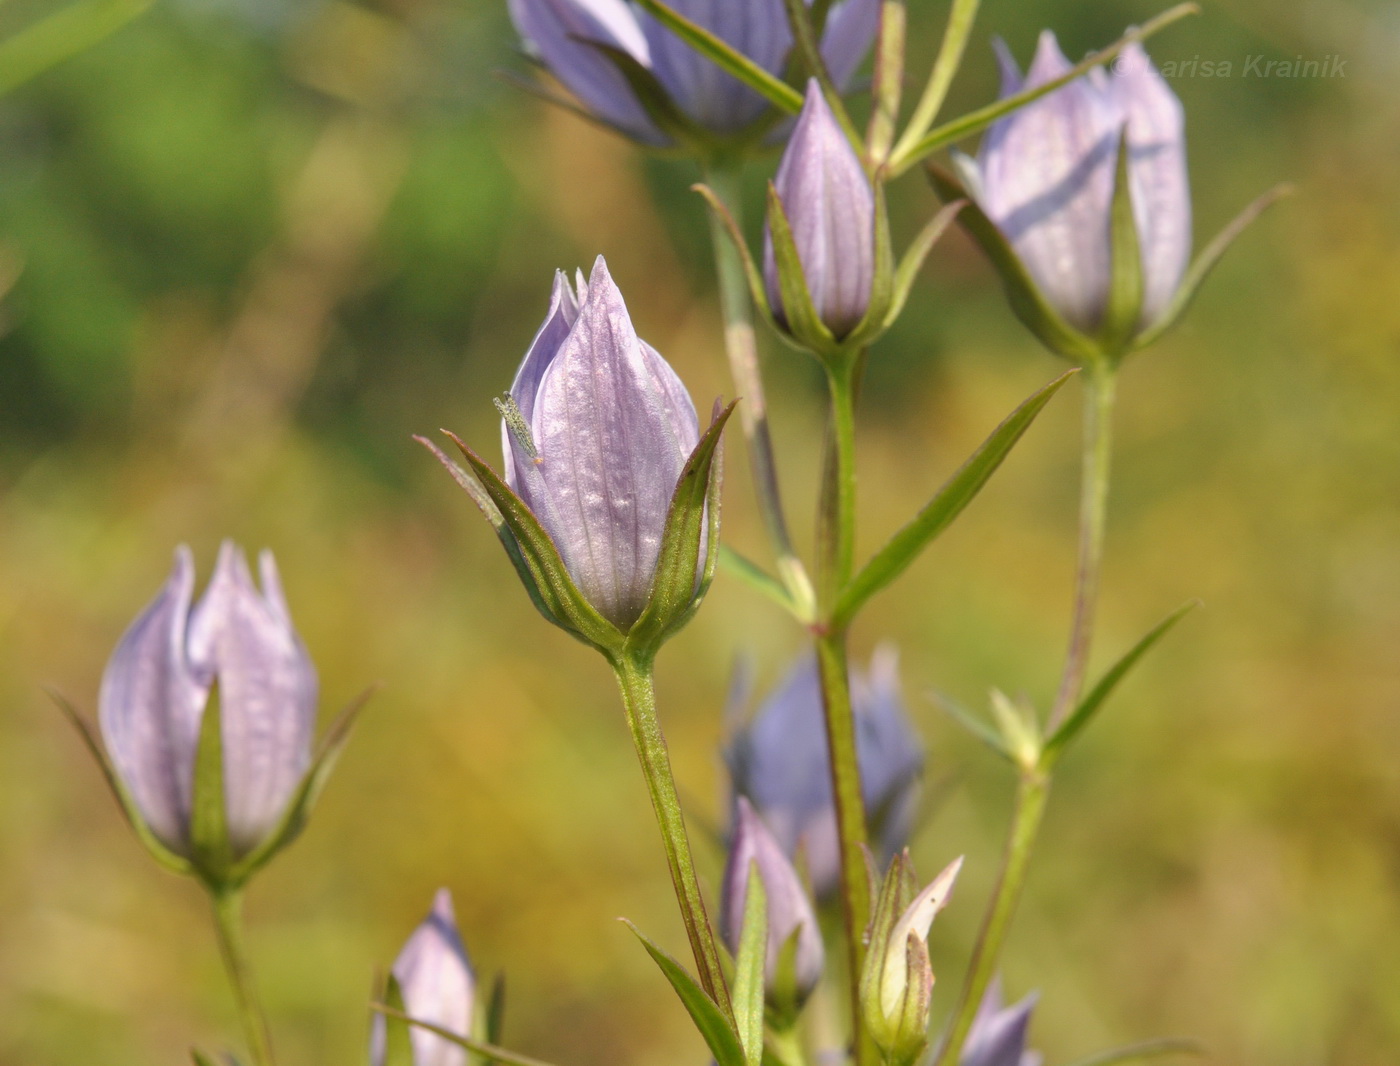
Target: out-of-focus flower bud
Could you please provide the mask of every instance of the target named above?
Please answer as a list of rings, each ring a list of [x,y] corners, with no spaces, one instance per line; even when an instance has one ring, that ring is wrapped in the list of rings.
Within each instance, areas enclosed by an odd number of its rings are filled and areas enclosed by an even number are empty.
[[[999,979],[994,979],[988,987],[964,1043],[959,1066],[1040,1066],[1043,1057],[1038,1053],[1027,1049],[1030,1016],[1038,997],[1033,993],[1011,1007],[1004,1007]]]
[[[1172,310],[1187,267],[1191,248],[1191,212],[1181,104],[1136,42],[1125,49],[1109,73],[1098,68],[999,120],[984,138],[977,162],[960,157],[967,190],[943,182],[945,195],[971,194],[979,210],[960,216],[1000,268],[1017,312],[1048,345],[1077,360],[1099,348],[1116,357]],[[1004,46],[999,49],[1004,97],[1048,83],[1071,69],[1052,32],[1046,30],[1024,80]],[[1114,202],[1125,192],[1133,210],[1115,235]],[[1118,188],[1120,141],[1126,135],[1126,189]],[[1115,263],[1115,250],[1136,252]],[[978,229],[988,219],[996,232]]]
[[[783,278],[774,246],[775,216],[772,204],[765,229],[764,274],[769,303],[778,322],[790,330],[798,326],[799,313],[784,298],[785,291],[790,297],[796,285],[804,285],[816,316],[838,342],[860,324],[870,306],[875,276],[875,196],[863,165],[827,103],[815,78],[808,85],[805,104],[778,168],[773,186],[801,265],[801,278]]]
[[[476,981],[456,925],[451,894],[445,887],[437,892],[431,912],[405,943],[391,970],[401,999],[403,1012],[415,1020],[427,1022],[464,1037],[471,1036]],[[411,1027],[410,1034],[414,1066],[466,1066],[468,1057],[466,1049],[420,1027]],[[385,1063],[388,1024],[383,1016],[376,1016],[371,1035],[371,1061],[376,1066]]]
[[[262,593],[255,587],[242,551],[226,541],[205,596],[191,609],[195,574],[190,549],[179,547],[172,573],[161,593],[124,635],[105,671],[100,694],[100,727],[113,770],[131,814],[165,850],[193,863],[205,879],[219,880],[286,828],[290,804],[304,801],[317,702],[317,675],[294,629],[271,553],[260,555]],[[214,786],[196,778],[200,749],[221,751],[223,831],[196,824],[196,800],[201,788]],[[201,735],[213,692],[217,692],[219,732],[213,739]],[[224,839],[200,839],[211,831]]]
[[[870,1033],[892,1066],[905,1066],[916,1061],[926,1048],[931,995],[935,980],[926,943],[934,918],[948,902],[963,859],[956,860],[909,902],[913,879],[906,853],[896,857],[887,875],[871,926],[869,951],[860,981],[861,1006]]]
[[[824,897],[837,887],[839,880],[839,846],[831,784],[819,673],[814,658],[801,659],[750,721],[735,733],[725,754],[734,793],[749,798],[790,857],[801,853],[817,896]],[[918,802],[923,756],[921,745],[907,717],[900,693],[897,652],[884,644],[874,654],[868,671],[853,670],[852,693],[859,763],[872,844],[879,862],[885,864],[907,844]]]
[[[670,145],[689,128],[703,136],[733,137],[765,116],[769,104],[759,93],[724,71],[646,13],[624,0],[510,0],[510,14],[526,44],[595,117],[643,144]],[[672,10],[717,36],[770,74],[781,76],[794,43],[782,0],[671,0]],[[871,45],[879,19],[879,0],[846,0],[831,7],[821,49],[834,79],[842,85],[849,81]],[[671,121],[658,121],[663,112]]]
[[[721,898],[721,931],[731,950],[738,951],[751,875],[756,870],[762,881],[767,903],[767,941],[765,961],[765,988],[770,1008],[783,1018],[791,1019],[821,979],[824,963],[823,945],[815,913],[801,881],[783,849],[746,800],[741,797],[737,800],[736,823],[730,845]]]

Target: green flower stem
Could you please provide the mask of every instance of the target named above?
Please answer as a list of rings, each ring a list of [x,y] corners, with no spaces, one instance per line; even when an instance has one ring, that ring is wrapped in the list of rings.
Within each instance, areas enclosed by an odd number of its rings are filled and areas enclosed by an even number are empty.
[[[796,605],[811,605],[812,594],[806,572],[794,548],[782,504],[776,462],[769,427],[765,393],[758,360],[753,311],[743,261],[720,220],[710,211],[710,225],[724,325],[726,349],[736,395],[742,399],[738,411],[748,450],[758,502],[776,560],[779,575]],[[706,183],[735,220],[742,227],[740,184],[741,170],[737,164],[715,163],[706,168]]]
[[[865,1066],[877,1061],[877,1052],[865,1029],[858,987],[867,949],[864,938],[871,914],[870,888],[864,857],[867,840],[867,822],[860,777],[848,665],[846,625],[833,623],[830,614],[852,576],[856,525],[855,402],[859,373],[864,361],[860,352],[827,363],[831,408],[831,419],[818,532],[823,623],[813,628],[821,683],[841,860],[841,884],[851,990],[852,1031],[857,1063]]]
[[[242,895],[239,889],[209,889],[220,951],[234,995],[253,1066],[273,1066],[274,1062],[268,1026],[255,989],[242,935]]]
[[[1063,675],[1049,719],[1048,731],[1053,732],[1063,721],[1081,697],[1092,639],[1102,564],[1112,446],[1112,418],[1116,387],[1116,368],[1106,359],[1089,365],[1086,383],[1078,561],[1070,642]]]
[[[797,1026],[780,1029],[769,1029],[765,1048],[779,1066],[808,1066],[809,1061]]]
[[[720,962],[720,957],[699,884],[666,744],[656,713],[651,661],[621,655],[613,664],[626,711],[628,723],[661,833],[672,880],[702,985],[726,1016],[733,1020],[733,1011]]]
[[[932,1066],[952,1066],[957,1063],[988,985],[995,973],[1003,943],[1020,897],[1049,792],[1049,776],[1030,769],[1022,773],[1002,866],[990,905],[977,939],[964,983],[952,1016],[952,1021]]]

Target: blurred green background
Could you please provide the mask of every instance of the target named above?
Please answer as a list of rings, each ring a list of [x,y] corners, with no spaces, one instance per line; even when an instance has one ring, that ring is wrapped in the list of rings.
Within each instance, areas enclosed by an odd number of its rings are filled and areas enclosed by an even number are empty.
[[[464,936],[483,975],[509,971],[508,1042],[566,1065],[703,1063],[703,1046],[618,915],[684,949],[658,844],[610,679],[601,661],[534,615],[486,524],[410,435],[448,425],[491,452],[497,433],[493,407],[545,308],[550,272],[607,255],[642,333],[673,361],[702,407],[727,390],[703,218],[686,165],[653,160],[500,84],[492,71],[521,66],[500,0],[170,0],[0,103],[0,399],[0,1062],[117,1066],[185,1062],[188,1045],[229,1046],[237,1032],[199,894],[145,860],[84,753],[39,689],[52,684],[92,711],[105,658],[188,541],[206,574],[221,537],[275,550],[330,713],[370,682],[384,682],[304,838],[253,886],[251,942],[285,1065],[362,1062],[372,972],[390,961],[440,884],[454,889]],[[1011,994],[1041,990],[1034,1040],[1054,1063],[1151,1035],[1197,1036],[1228,1066],[1385,1066],[1400,1061],[1400,69],[1400,11],[1393,3],[1206,1],[1204,13],[1155,39],[1157,60],[1232,60],[1234,77],[1177,79],[1187,111],[1199,243],[1267,185],[1290,178],[1300,189],[1232,250],[1180,330],[1130,367],[1123,389],[1099,664],[1188,597],[1206,604],[1153,656],[1063,771],[1004,971]],[[1047,701],[1063,649],[1070,593],[1078,423],[1076,386],[1057,399],[980,501],[859,627],[857,648],[898,641],[910,704],[947,797],[920,829],[914,856],[926,874],[966,851],[965,884],[934,935],[938,1010],[947,1010],[996,861],[1011,789],[1005,769],[943,719],[926,695],[937,688],[979,705],[992,685]],[[982,257],[957,234],[937,250],[904,319],[872,359],[860,446],[865,551],[898,525],[1014,403],[1061,369],[1010,316]],[[724,575],[705,610],[660,660],[660,698],[682,785],[701,821],[720,816],[722,708],[735,655],[752,654],[766,686],[802,645],[798,631]],[[952,105],[970,108],[995,94],[992,32],[1025,58],[1044,24],[1078,55],[1158,10],[1148,2],[988,0]],[[794,516],[812,514],[821,402],[810,368],[768,343],[774,418]],[[732,448],[725,515],[730,543],[763,556],[744,462]],[[1345,76],[1313,81],[1241,77],[1245,58],[1342,57]],[[927,69],[945,6],[914,1],[914,70]],[[893,200],[903,240],[936,203],[914,176]],[[46,9],[35,0],[0,9],[0,35]],[[721,856],[702,854],[713,886]]]

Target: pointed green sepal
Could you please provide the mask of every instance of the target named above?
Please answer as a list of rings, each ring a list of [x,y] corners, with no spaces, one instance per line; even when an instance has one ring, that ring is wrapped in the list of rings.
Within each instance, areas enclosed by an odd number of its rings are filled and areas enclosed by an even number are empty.
[[[592,48],[612,64],[627,83],[633,95],[656,127],[679,144],[701,146],[711,139],[705,132],[694,124],[677,105],[656,75],[625,49],[587,38],[576,38],[580,43]]]
[[[1115,663],[1045,742],[1041,763],[1046,768],[1053,766],[1069,744],[1084,728],[1102,707],[1117,686],[1142,657],[1186,615],[1198,605],[1198,601],[1191,601],[1179,608],[1152,629]]]
[[[1295,192],[1293,185],[1283,184],[1270,190],[1251,203],[1210,242],[1191,265],[1168,306],[1157,320],[1142,331],[1133,341],[1133,350],[1149,346],[1180,321],[1206,278],[1237,238],[1261,215],[1274,204]]]
[[[1139,235],[1133,207],[1129,166],[1129,145],[1126,124],[1119,133],[1113,194],[1110,209],[1110,274],[1108,295],[1097,339],[1105,358],[1115,364],[1131,347],[1133,338],[1138,331],[1142,310],[1144,287]]]
[[[765,991],[764,984],[767,941],[768,937],[766,891],[755,860],[750,865],[740,939],[735,965],[733,1004],[737,1034],[748,1066],[762,1066]]]
[[[850,334],[840,339],[842,347],[849,350],[867,347],[875,342],[886,330],[891,321],[890,310],[894,301],[896,271],[885,189],[883,182],[873,184],[874,196],[874,270],[869,304],[866,313]]]
[[[621,919],[638,938],[674,989],[719,1066],[749,1066],[739,1037],[719,1007],[704,991],[693,977],[670,955],[656,945],[630,921]]]
[[[200,725],[195,758],[190,830],[192,861],[198,876],[210,889],[219,890],[229,886],[233,857],[227,826],[222,744],[221,705],[219,689],[217,683],[212,687]]]
[[[869,560],[842,592],[833,614],[833,624],[846,625],[869,598],[895,580],[940,533],[945,530],[977,495],[1048,402],[1075,371],[1068,371],[1028,398],[1000,425],[918,514]]]
[[[504,973],[499,973],[492,984],[490,995],[483,1013],[482,1027],[487,1043],[498,1045],[502,1044],[506,1004],[506,977]]]
[[[779,1032],[789,1031],[796,1026],[804,1001],[797,973],[797,951],[802,930],[798,925],[782,942],[775,957],[773,971],[767,988],[765,1017],[770,1027]]]
[[[812,299],[794,237],[782,201],[771,181],[768,186],[767,218],[782,301],[781,314],[787,325],[783,330],[805,349],[822,359],[838,353],[841,347],[829,328],[821,321]],[[775,317],[779,309],[774,308]]]
[[[901,260],[894,274],[890,304],[885,317],[885,327],[889,329],[903,311],[914,284],[933,247],[969,202],[965,199],[959,199],[945,205],[918,234]]]
[[[172,850],[159,839],[147,824],[135,802],[113,767],[95,728],[72,703],[54,689],[46,689],[47,694],[78,733],[83,743],[96,762],[123,815],[141,844],[160,866],[171,872],[185,876],[194,876],[194,868],[188,859]]]
[[[907,848],[892,859],[881,883],[866,938],[869,946],[859,984],[861,1011],[869,1031],[879,1046],[888,1052],[899,1042],[898,1017],[885,1014],[881,999],[881,984],[888,960],[887,953],[895,926],[918,892]]]
[[[670,505],[647,606],[625,636],[628,651],[654,651],[692,619],[707,592],[718,564],[723,456],[722,441],[724,428],[738,401],[720,409],[717,404],[712,423],[697,444],[680,475]],[[702,544],[707,545],[703,569],[700,563]]]
[[[385,1040],[383,1066],[414,1066],[414,1056],[411,1037],[411,1027],[407,1020],[406,1007],[400,983],[391,972],[387,977],[384,996],[384,1004],[398,1014],[383,1014]]]
[[[507,530],[514,543],[514,552],[508,544],[507,550],[533,600],[546,618],[584,642],[610,655],[622,650],[624,637],[620,630],[597,612],[576,587],[555,545],[530,509],[492,468],[454,434],[443,431],[461,452],[474,476],[500,515],[502,525],[496,531]]]
[[[991,689],[990,704],[994,721],[999,732],[1002,746],[1014,763],[1024,770],[1033,770],[1040,762],[1044,744],[1041,728],[1033,706],[1026,699],[1014,700],[999,690]]]
[[[932,162],[925,169],[939,197],[949,204],[961,200],[968,201],[958,217],[960,225],[982,249],[999,275],[1013,312],[1049,349],[1076,363],[1088,363],[1099,357],[1098,344],[1065,321],[1044,295],[1001,230],[986,214],[958,177]]]

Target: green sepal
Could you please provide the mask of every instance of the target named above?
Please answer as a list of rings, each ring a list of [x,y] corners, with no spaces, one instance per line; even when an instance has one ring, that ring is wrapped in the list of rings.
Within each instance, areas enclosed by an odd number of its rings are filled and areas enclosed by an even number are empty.
[[[1033,706],[1026,699],[1014,700],[994,687],[990,694],[990,704],[993,716],[1005,750],[1016,764],[1026,770],[1033,770],[1040,762],[1044,744],[1041,727]]]
[[[222,720],[219,688],[216,682],[211,688],[200,726],[195,756],[190,824],[191,857],[198,877],[212,889],[228,888],[233,860],[232,847],[228,836],[222,743]]]
[[[656,20],[721,69],[765,97],[777,107],[791,114],[800,112],[803,102],[802,94],[771,74],[745,55],[714,34],[681,15],[659,0],[636,0],[637,5],[653,16]]]
[[[656,945],[630,921],[621,919],[637,937],[674,989],[719,1066],[749,1066],[739,1037],[719,1007],[704,991],[693,977],[671,956]]]
[[[1099,344],[1065,321],[1044,295],[1001,230],[986,214],[959,178],[939,165],[931,163],[926,166],[926,172],[938,195],[947,203],[963,200],[968,202],[959,215],[960,224],[990,259],[1002,282],[1011,308],[1018,318],[1051,350],[1076,363],[1089,363],[1099,357]]]
[[[665,134],[680,144],[702,148],[712,139],[706,132],[692,122],[678,106],[655,74],[624,49],[598,41],[579,37],[574,39],[580,43],[592,48],[612,64],[627,83],[634,96],[653,123]]]
[[[194,876],[194,868],[188,859],[172,850],[160,840],[146,822],[135,802],[112,765],[95,728],[68,700],[55,690],[46,688],[47,694],[78,733],[85,746],[96,762],[120,810],[141,844],[159,865],[170,872],[186,876]]]
[[[504,973],[499,973],[493,982],[483,1017],[482,1030],[488,1043],[499,1045],[503,1040],[506,999],[506,978]],[[484,1066],[489,1066],[490,1059]]]
[[[942,531],[946,529],[977,495],[1051,398],[1076,371],[1067,371],[1031,396],[1000,424],[980,447],[944,485],[924,508],[866,563],[842,592],[833,612],[833,625],[846,625],[869,598],[895,580]]]
[[[1275,203],[1293,193],[1295,188],[1288,184],[1282,184],[1270,190],[1253,201],[1222,230],[1202,251],[1187,271],[1168,306],[1156,321],[1150,324],[1134,338],[1132,348],[1136,350],[1149,346],[1175,325],[1183,316],[1206,278],[1236,239],[1265,211]]]
[[[1197,1041],[1180,1038],[1163,1038],[1100,1052],[1074,1062],[1070,1066],[1120,1066],[1125,1063],[1145,1061],[1149,1059],[1172,1055],[1186,1055],[1200,1057],[1206,1055],[1206,1048]]]
[[[735,968],[733,1004],[737,1034],[748,1066],[761,1066],[764,1026],[764,981],[768,933],[766,891],[756,861],[752,861],[748,872],[746,898]]]
[[[1115,364],[1130,347],[1139,327],[1142,310],[1144,287],[1139,235],[1133,207],[1129,166],[1129,145],[1126,124],[1119,132],[1113,193],[1110,209],[1110,273],[1108,295],[1097,339],[1106,358]]]
[[[890,943],[895,926],[918,891],[907,848],[892,859],[880,886],[867,935],[868,949],[859,982],[859,994],[862,1014],[873,1039],[888,1055],[898,1042],[897,1017],[886,1017],[881,1004],[881,986],[888,952],[896,947]]]
[[[385,1044],[383,1066],[414,1066],[414,1056],[411,1037],[411,1027],[406,1018],[406,1006],[399,981],[391,972],[387,978],[384,995],[384,1004],[397,1012],[398,1016],[386,1013],[382,1016],[385,1027]]]
[[[251,851],[237,861],[227,875],[228,887],[237,888],[244,884],[274,856],[295,840],[303,831],[358,718],[378,686],[371,686],[354,698],[336,717],[319,742],[310,765],[276,827]]]
[[[697,444],[680,475],[669,508],[647,605],[625,636],[625,646],[629,652],[653,652],[689,622],[698,609],[711,584],[718,563],[723,457],[721,435],[738,401],[716,411],[711,424]],[[707,548],[703,570],[698,567],[703,533]]]
[[[196,1048],[190,1048],[190,1054],[194,1066],[238,1066],[238,1062],[231,1054],[225,1053],[220,1060]]]
[[[958,215],[968,204],[968,200],[955,200],[943,207],[918,234],[900,261],[893,278],[891,298],[885,317],[885,328],[892,326],[904,309],[913,286],[931,250]]]
[[[884,182],[876,182],[873,187],[874,201],[874,270],[868,307],[862,319],[849,334],[840,339],[841,346],[848,350],[868,347],[884,333],[892,320],[889,313],[894,300],[894,282],[896,270]]]
[[[767,219],[782,302],[781,314],[786,323],[785,331],[804,348],[823,359],[839,352],[841,348],[831,331],[820,318],[814,305],[785,209],[774,185],[768,184]]]
[[[550,621],[608,655],[619,653],[624,645],[624,635],[586,600],[571,578],[555,544],[530,509],[492,468],[454,434],[443,431],[461,452],[474,475],[501,516],[502,527],[511,534],[517,552],[508,551],[528,591],[533,590],[532,598]]]
[[[801,615],[786,586],[777,578],[770,574],[759,565],[726,545],[721,545],[719,562],[724,568],[747,585],[799,619]]]
[[[1102,707],[1117,686],[1140,659],[1187,614],[1198,605],[1198,601],[1191,601],[1178,608],[1155,626],[1112,666],[1045,742],[1041,762],[1042,767],[1048,768],[1054,765],[1068,745],[1084,728]]]
[[[775,957],[773,971],[767,990],[765,1016],[771,1028],[777,1031],[787,1031],[795,1027],[804,1002],[798,983],[797,972],[797,951],[802,928],[799,924],[782,942]]]
[[[943,693],[933,693],[932,698],[936,705],[956,723],[999,756],[1013,764],[1017,761],[1006,746],[1003,738],[998,730],[987,722],[977,713]]]

